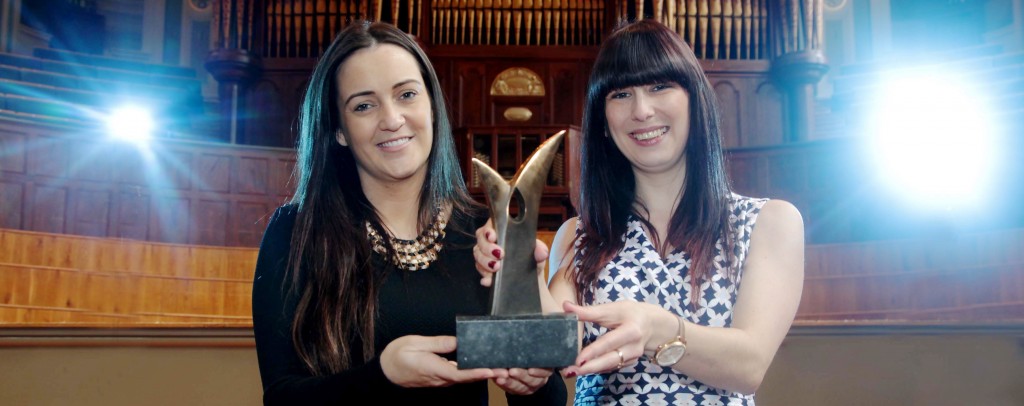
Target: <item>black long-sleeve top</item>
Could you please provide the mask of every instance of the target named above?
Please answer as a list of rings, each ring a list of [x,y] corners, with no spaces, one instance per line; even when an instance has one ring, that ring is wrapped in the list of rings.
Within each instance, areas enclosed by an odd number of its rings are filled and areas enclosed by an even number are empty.
[[[375,332],[375,357],[361,364],[362,356],[353,356],[353,367],[335,375],[314,376],[305,369],[293,345],[290,331],[298,298],[288,288],[292,280],[286,271],[292,231],[296,217],[296,207],[284,206],[276,211],[269,222],[261,243],[255,273],[252,298],[254,331],[265,404],[312,405],[334,405],[369,401],[375,404],[418,404],[487,405],[487,382],[481,381],[438,388],[403,388],[389,381],[383,373],[380,362],[380,352],[393,340],[406,335],[438,336],[443,335],[455,336],[455,315],[485,315],[488,308],[488,290],[480,285],[472,253],[473,237],[454,232],[447,233],[443,241],[444,246],[437,260],[427,269],[411,272],[389,269],[380,287]],[[554,374],[543,387],[531,396],[507,396],[510,405],[526,404],[565,405],[566,389],[558,374]],[[487,219],[479,218],[467,229],[473,230]],[[351,347],[358,352],[362,345],[351,343]]]

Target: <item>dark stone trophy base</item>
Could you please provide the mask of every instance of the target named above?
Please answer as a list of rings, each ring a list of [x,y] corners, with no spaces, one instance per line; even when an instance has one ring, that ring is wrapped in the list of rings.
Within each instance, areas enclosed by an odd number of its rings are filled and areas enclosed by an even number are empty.
[[[457,360],[459,369],[484,368],[557,368],[573,365],[578,354],[578,320],[575,314],[555,314],[541,315],[492,316],[457,316]]]

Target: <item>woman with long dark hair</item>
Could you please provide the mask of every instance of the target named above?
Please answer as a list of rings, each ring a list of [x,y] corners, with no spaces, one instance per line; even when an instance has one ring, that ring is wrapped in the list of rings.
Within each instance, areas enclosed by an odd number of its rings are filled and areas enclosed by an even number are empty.
[[[456,315],[486,315],[489,295],[473,270],[473,231],[486,220],[486,211],[469,197],[458,166],[452,133],[438,79],[425,54],[408,35],[386,23],[356,23],[340,33],[315,66],[300,113],[295,195],[289,204],[278,209],[270,220],[261,244],[253,288],[253,320],[265,404],[342,404],[348,401],[369,401],[379,404],[429,403],[486,405],[488,378],[508,393],[510,403],[565,404],[565,389],[561,379],[547,379],[553,372],[545,369],[458,369],[454,362]]]
[[[557,232],[548,263],[553,276],[548,288],[558,304],[584,322],[581,331],[584,346],[575,365],[562,370],[565,376],[576,376],[576,405],[609,404],[753,404],[753,396],[795,316],[803,283],[803,223],[799,212],[789,202],[740,196],[731,190],[725,168],[719,128],[719,112],[713,90],[695,55],[676,33],[654,20],[643,20],[622,25],[602,45],[589,82],[582,132],[579,217],[568,220]],[[499,268],[491,227],[478,229],[477,267],[486,280]]]

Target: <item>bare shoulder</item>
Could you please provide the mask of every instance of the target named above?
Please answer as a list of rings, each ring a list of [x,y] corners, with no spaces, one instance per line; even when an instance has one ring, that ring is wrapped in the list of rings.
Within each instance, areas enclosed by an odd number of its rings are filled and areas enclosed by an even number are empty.
[[[756,225],[752,234],[752,238],[757,238],[759,234],[761,239],[788,236],[799,236],[801,241],[803,236],[803,221],[802,216],[798,209],[791,203],[784,200],[772,199],[767,201],[761,209],[758,215]]]
[[[802,217],[798,209],[792,203],[782,200],[769,200],[762,208],[750,236],[750,247],[745,269],[745,280],[754,274],[761,273],[758,269],[772,269],[769,273],[778,276],[780,272],[784,272],[798,279],[802,278],[805,243],[804,238],[804,229]]]
[[[568,249],[575,235],[578,222],[578,217],[572,217],[564,222],[557,231],[552,243],[553,249],[552,251],[558,250],[563,252]]]
[[[573,243],[575,238],[578,221],[576,216],[562,223],[553,240],[548,262],[549,290],[556,304],[567,301],[571,303],[576,303],[576,286],[569,275],[574,256]]]
[[[572,252],[571,248],[576,231],[578,222],[578,217],[572,217],[566,221],[560,226],[553,239],[548,261],[549,269],[549,275],[553,276],[561,269],[565,267],[571,260]]]

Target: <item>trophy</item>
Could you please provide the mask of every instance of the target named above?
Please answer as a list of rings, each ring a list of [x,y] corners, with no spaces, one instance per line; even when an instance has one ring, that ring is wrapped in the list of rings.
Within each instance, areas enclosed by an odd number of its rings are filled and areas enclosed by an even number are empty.
[[[538,267],[534,256],[540,199],[552,161],[566,131],[562,131],[548,139],[522,164],[513,178],[507,182],[493,169],[485,163],[474,158],[473,164],[485,189],[493,224],[497,234],[497,244],[503,248],[504,256],[501,270],[495,273],[492,286],[490,316],[456,316],[457,365],[460,369],[479,368],[558,368],[574,364],[578,351],[578,321],[576,316],[560,313],[546,315],[542,313],[538,281]],[[513,198],[517,201],[518,211],[515,216],[510,216],[509,206]]]

